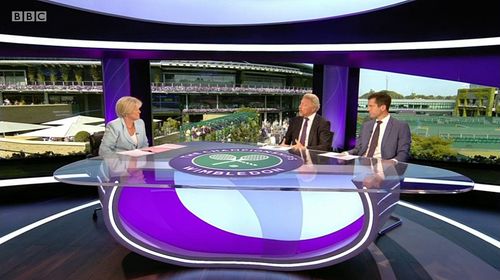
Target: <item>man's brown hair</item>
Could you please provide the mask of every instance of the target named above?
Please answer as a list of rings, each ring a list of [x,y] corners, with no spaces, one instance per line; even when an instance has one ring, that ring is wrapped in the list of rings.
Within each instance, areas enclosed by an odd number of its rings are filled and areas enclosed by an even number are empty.
[[[387,112],[388,111],[391,104],[391,99],[390,95],[384,92],[377,92],[379,93],[374,93],[369,95],[368,98],[368,100],[375,98],[375,101],[379,107],[382,105],[386,105]]]

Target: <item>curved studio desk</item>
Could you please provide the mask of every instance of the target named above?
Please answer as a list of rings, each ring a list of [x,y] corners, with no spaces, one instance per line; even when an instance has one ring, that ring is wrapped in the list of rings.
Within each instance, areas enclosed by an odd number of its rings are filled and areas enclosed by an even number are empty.
[[[417,165],[363,158],[347,160],[321,156],[322,152],[311,151],[304,153],[264,149],[250,145],[207,142],[180,143],[184,147],[138,157],[119,155],[92,158],[72,163],[57,170],[53,176],[59,181],[70,184],[98,186],[106,225],[111,234],[123,245],[133,251],[153,259],[180,265],[198,267],[239,267],[281,270],[301,270],[327,266],[344,261],[360,253],[376,238],[399,199],[399,193],[457,193],[471,190],[474,184],[469,178],[447,170]]]

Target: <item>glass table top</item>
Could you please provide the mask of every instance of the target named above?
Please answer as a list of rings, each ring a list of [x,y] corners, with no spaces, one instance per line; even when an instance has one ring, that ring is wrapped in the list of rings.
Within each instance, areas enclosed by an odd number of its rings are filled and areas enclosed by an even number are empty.
[[[56,180],[69,184],[110,187],[189,188],[202,189],[230,189],[284,191],[327,191],[372,192],[379,193],[390,192],[413,193],[455,193],[470,191],[475,184],[472,180],[460,174],[444,169],[420,165],[358,157],[352,159],[323,151],[286,149],[282,147],[261,147],[256,145],[212,142],[189,142],[151,147],[146,151],[133,151],[133,155],[115,154],[81,160],[62,167],[55,171],[54,176]]]

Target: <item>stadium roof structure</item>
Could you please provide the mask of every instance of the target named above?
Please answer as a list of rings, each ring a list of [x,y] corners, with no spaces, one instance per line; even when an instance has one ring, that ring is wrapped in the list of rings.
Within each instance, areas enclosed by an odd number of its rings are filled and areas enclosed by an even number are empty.
[[[105,128],[101,126],[95,126],[82,124],[78,124],[72,123],[74,124],[67,124],[59,126],[35,131],[18,135],[21,136],[46,137],[62,138],[69,137],[74,137],[77,133],[81,131],[85,131],[91,134],[101,131],[105,131]]]
[[[293,63],[282,63],[279,65],[247,62],[229,61],[201,60],[162,60],[160,61],[154,60],[150,62],[152,67],[174,67],[223,69],[247,70],[271,72],[300,75],[312,76],[312,66],[307,64]],[[11,58],[7,59],[0,59],[0,65],[65,65],[88,66],[101,66],[101,61],[89,59],[59,59],[55,58],[39,59],[30,59],[22,58],[14,59]]]
[[[158,62],[151,62],[151,66],[170,67],[180,67],[203,68],[223,69],[246,70],[272,72],[291,74],[302,75],[307,75],[312,76],[312,73],[303,71],[301,70],[307,68],[301,67],[302,69],[295,67],[290,67],[277,65],[267,64],[262,64],[247,62],[222,61],[202,60],[162,60]]]
[[[77,115],[79,116],[74,116],[72,117],[55,120],[43,123],[45,125],[57,125],[76,124],[93,124],[104,123],[104,118],[93,117],[89,116]]]
[[[5,133],[10,133],[14,132],[27,131],[41,129],[47,128],[50,126],[25,123],[18,122],[0,121],[0,133],[4,134],[5,137]]]

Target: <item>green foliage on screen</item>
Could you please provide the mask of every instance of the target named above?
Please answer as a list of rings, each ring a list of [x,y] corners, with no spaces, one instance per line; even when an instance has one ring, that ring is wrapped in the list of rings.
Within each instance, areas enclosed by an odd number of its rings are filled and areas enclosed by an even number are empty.
[[[89,132],[85,131],[81,131],[77,133],[76,133],[74,137],[74,141],[77,142],[88,142],[90,137],[90,136]]]
[[[452,140],[442,138],[438,136],[432,136],[426,137],[413,134],[412,136],[411,157],[418,159],[426,159],[441,160],[446,159],[450,157],[456,157],[458,153],[454,151],[452,147]]]
[[[181,141],[213,141],[234,142],[255,143],[259,140],[261,127],[259,115],[255,109],[247,108],[238,109],[238,112],[222,117],[200,122],[184,124],[180,130]]]

